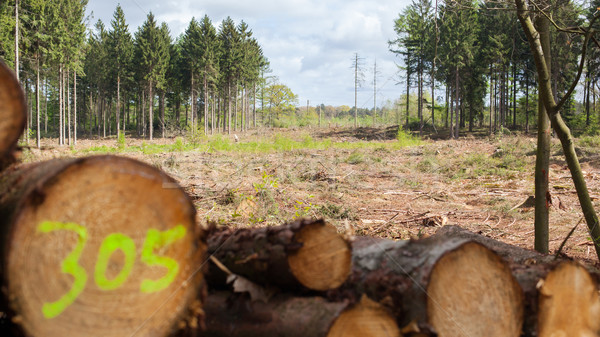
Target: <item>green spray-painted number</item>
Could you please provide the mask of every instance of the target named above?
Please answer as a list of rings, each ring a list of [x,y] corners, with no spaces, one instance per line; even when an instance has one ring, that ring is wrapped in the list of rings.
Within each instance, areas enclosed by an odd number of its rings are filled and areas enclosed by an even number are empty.
[[[100,247],[94,274],[95,281],[99,288],[105,290],[112,290],[121,286],[127,279],[132,272],[136,257],[136,249],[134,241],[127,235],[119,233],[112,233],[105,238]],[[38,226],[37,231],[47,233],[61,230],[75,232],[78,236],[78,241],[76,247],[61,263],[61,271],[66,274],[72,275],[74,279],[72,288],[57,301],[44,303],[42,309],[44,317],[50,319],[60,315],[67,307],[71,305],[84,289],[88,278],[86,271],[78,262],[87,240],[87,228],[74,223],[68,223],[45,221]],[[163,232],[153,229],[148,230],[141,254],[141,261],[149,266],[162,266],[168,269],[166,275],[157,280],[143,279],[140,288],[142,293],[152,293],[166,289],[175,279],[179,271],[179,265],[177,261],[167,257],[156,255],[154,251],[168,246],[186,236],[186,229],[182,224]],[[110,280],[106,278],[106,273],[111,256],[117,250],[121,250],[125,256],[125,263],[118,275]]]
[[[166,275],[157,280],[144,279],[141,284],[141,291],[145,293],[151,293],[160,291],[168,287],[175,279],[179,270],[179,266],[178,262],[170,258],[162,256],[159,256],[154,253],[155,249],[159,249],[167,246],[178,240],[182,239],[186,234],[186,229],[183,225],[179,225],[171,229],[162,232],[154,229],[150,229],[147,234],[142,251],[141,258],[142,262],[150,266],[163,266],[168,270]]]
[[[38,226],[38,231],[45,233],[61,230],[75,232],[78,236],[78,241],[74,250],[65,258],[61,264],[61,272],[72,275],[74,279],[73,285],[69,291],[58,300],[54,302],[47,302],[43,304],[42,310],[44,317],[48,319],[53,318],[61,314],[67,307],[71,305],[84,289],[87,281],[87,272],[77,263],[82,253],[85,244],[87,240],[87,232],[86,228],[74,223],[68,223],[45,221]]]
[[[123,284],[129,276],[133,268],[136,256],[136,249],[134,241],[129,237],[120,233],[114,233],[105,238],[100,247],[94,275],[96,284],[103,290],[112,290],[117,288]],[[118,275],[111,280],[106,278],[106,272],[110,258],[117,249],[119,249],[125,254],[125,263]]]

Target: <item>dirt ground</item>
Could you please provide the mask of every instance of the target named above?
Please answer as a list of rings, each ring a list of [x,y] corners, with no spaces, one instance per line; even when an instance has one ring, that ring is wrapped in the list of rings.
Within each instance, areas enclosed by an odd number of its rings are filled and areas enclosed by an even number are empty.
[[[534,226],[534,210],[528,198],[534,194],[535,137],[531,136],[504,135],[478,138],[470,136],[457,140],[425,140],[422,145],[393,150],[384,146],[368,149],[345,150],[335,149],[318,150],[306,149],[270,153],[226,152],[210,152],[205,145],[191,151],[150,154],[126,151],[120,154],[144,161],[162,169],[179,181],[195,202],[199,223],[205,224],[209,221],[232,226],[260,226],[278,224],[299,217],[324,217],[343,231],[359,235],[370,235],[394,239],[407,239],[432,234],[442,225],[453,224],[520,247],[533,248]],[[550,180],[552,203],[550,210],[550,249],[554,254],[571,229],[578,225],[562,251],[566,256],[595,262],[595,255],[569,173],[560,153],[560,148],[556,142],[552,149]],[[277,134],[300,139],[308,134],[315,140],[327,138],[335,142],[377,141],[381,143],[394,142],[395,130],[362,128],[358,130],[339,129],[277,130]],[[103,140],[80,139],[74,148],[56,146],[56,139],[44,139],[42,150],[27,149],[22,156],[25,161],[35,161],[58,157],[87,155],[81,150],[98,145],[117,146],[115,138]],[[590,192],[597,206],[600,201],[600,161],[594,148],[579,152]],[[276,131],[261,130],[237,135],[241,142],[269,137]],[[158,144],[169,144],[176,141],[172,138],[154,140]],[[149,140],[127,139],[127,145],[140,144]]]

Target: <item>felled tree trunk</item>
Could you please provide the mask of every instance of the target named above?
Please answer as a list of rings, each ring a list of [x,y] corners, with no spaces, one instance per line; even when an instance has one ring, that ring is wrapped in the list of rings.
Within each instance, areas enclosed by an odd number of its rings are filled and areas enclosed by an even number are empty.
[[[202,264],[206,248],[202,232],[196,225],[194,207],[182,189],[170,178],[155,168],[134,160],[112,156],[98,156],[78,159],[56,160],[10,168],[4,172],[0,180],[0,245],[2,253],[1,275],[4,304],[20,333],[30,336],[166,336],[176,333],[180,327],[200,325],[198,313],[201,309],[203,276],[199,269]]]
[[[510,263],[522,265],[542,264],[551,263],[556,259],[551,255],[542,254],[536,251],[522,248],[505,243],[467,230],[458,226],[448,225],[440,228],[433,236],[436,237],[444,237],[461,238],[467,240],[474,241],[482,244],[496,253]]]
[[[331,298],[349,298],[363,293],[389,307],[395,314],[401,327],[408,329],[413,326],[412,332],[435,331],[440,336],[520,336],[523,319],[523,300],[521,290],[508,267],[499,256],[480,244],[463,239],[438,237],[412,241],[394,241],[363,237],[358,237],[353,246],[353,269],[351,277],[339,290],[330,292]]]
[[[296,289],[305,289],[322,291],[335,288],[341,285],[349,275],[351,266],[351,251],[350,246],[334,227],[321,220],[300,220],[282,226],[235,230],[231,229],[219,230],[208,235],[208,253],[213,256],[232,272],[259,284],[277,286],[287,290]],[[211,262],[207,279],[211,286],[220,287],[225,286],[224,273]]]
[[[600,332],[600,303],[597,285],[585,268],[575,262],[563,262],[549,273],[539,287],[539,295],[538,336],[542,337],[559,336],[598,336]]]
[[[22,134],[25,127],[27,114],[24,95],[19,83],[13,73],[4,63],[0,62],[0,168],[4,168],[14,161],[14,152],[19,138]]]
[[[212,337],[304,337],[308,336],[313,337],[377,337],[381,336],[400,337],[400,332],[393,317],[380,305],[364,297],[360,302],[351,305],[348,301],[334,302],[329,302],[320,297],[293,297],[286,295],[280,295],[273,298],[266,303],[260,301],[252,302],[242,295],[225,292],[219,292],[208,296],[204,306],[206,313],[206,332],[201,336]]]
[[[525,336],[552,336],[553,332],[559,335],[563,332],[565,336],[597,336],[600,331],[600,324],[597,318],[600,314],[600,303],[598,299],[596,280],[600,273],[591,267],[587,267],[549,255],[541,254],[535,251],[514,246],[468,231],[457,226],[444,226],[435,233],[434,237],[472,240],[481,243],[498,254],[508,262],[513,274],[522,288],[525,296],[525,322],[523,330]]]

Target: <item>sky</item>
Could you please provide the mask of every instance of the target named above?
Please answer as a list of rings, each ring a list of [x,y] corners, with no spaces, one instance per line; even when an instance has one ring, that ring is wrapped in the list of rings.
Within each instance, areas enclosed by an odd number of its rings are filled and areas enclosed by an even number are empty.
[[[193,16],[199,20],[205,15],[209,16],[216,27],[229,15],[237,24],[242,20],[246,22],[269,60],[273,75],[297,94],[300,106],[305,106],[309,99],[311,107],[317,104],[354,106],[354,72],[353,65],[355,53],[361,58],[364,80],[358,93],[358,108],[373,108],[373,89],[374,63],[377,62],[377,104],[379,108],[385,101],[398,98],[404,89],[398,84],[397,65],[402,61],[388,50],[388,41],[395,38],[393,27],[395,19],[411,0],[258,0],[254,1],[230,0],[89,0],[87,10],[89,28],[101,19],[108,30],[115,10],[119,2],[123,10],[132,35],[145,20],[148,13],[152,12],[159,23],[166,22],[175,38],[184,32]]]

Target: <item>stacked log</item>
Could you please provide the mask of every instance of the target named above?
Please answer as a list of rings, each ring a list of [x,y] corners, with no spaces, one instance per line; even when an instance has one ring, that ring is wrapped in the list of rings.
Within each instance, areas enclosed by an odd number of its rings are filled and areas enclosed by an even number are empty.
[[[24,95],[20,85],[11,70],[4,63],[0,62],[0,169],[6,167],[15,160],[14,156],[18,140],[24,130],[26,123],[27,110]]]
[[[600,314],[600,301],[598,295],[597,281],[600,276],[600,271],[590,266],[585,266],[570,260],[540,253],[530,250],[510,245],[466,230],[456,226],[446,226],[438,230],[434,236],[440,238],[461,238],[482,244],[495,252],[508,262],[511,271],[523,290],[525,297],[525,320],[523,330],[524,336],[598,336],[600,332],[600,322],[597,318]]]
[[[364,237],[356,239],[353,245],[353,272],[348,281],[339,290],[329,293],[334,298],[359,296],[364,293],[375,300],[385,303],[394,314],[400,326],[407,328],[413,327],[413,332],[435,332],[440,336],[519,336],[523,319],[523,300],[521,290],[507,265],[494,253],[480,244],[465,239],[434,237],[420,240],[394,241]]]
[[[86,158],[57,160],[12,167],[3,172],[0,182],[0,246],[2,254],[2,274],[4,303],[21,333],[30,336],[119,336],[128,335],[151,336],[167,336],[178,332],[180,326],[198,326],[198,311],[201,307],[203,274],[201,268],[206,250],[202,230],[196,226],[194,205],[176,182],[157,169],[135,160],[113,156],[98,156]]]
[[[339,287],[350,274],[352,257],[350,245],[337,231],[334,227],[321,220],[299,220],[285,225],[252,229],[215,229],[208,237],[208,253],[222,263],[233,273],[244,277],[259,284],[276,286],[288,290],[296,290],[301,289],[323,291]],[[224,280],[225,274],[212,263],[206,280],[213,286],[218,287],[225,284]]]
[[[352,304],[348,301],[332,302],[320,297],[301,297],[284,294],[277,295],[267,302],[253,301],[244,296],[234,295],[228,292],[218,292],[209,295],[205,303],[207,329],[203,336],[224,337],[260,337],[279,336],[298,337],[302,336],[353,337],[385,336],[396,337],[401,335],[394,318],[387,310],[377,303],[365,297],[357,303]]]
[[[446,226],[429,238],[405,241],[395,241],[358,236],[352,243],[352,271],[344,283],[338,288],[325,291],[311,291],[305,286],[298,287],[297,279],[290,283],[292,272],[274,273],[287,281],[277,281],[272,275],[274,265],[288,265],[271,261],[260,252],[270,251],[268,242],[281,242],[281,240],[265,240],[267,229],[245,229],[242,234],[229,233],[218,239],[209,239],[212,253],[218,246],[229,246],[221,254],[225,264],[265,287],[276,285],[280,290],[273,295],[257,298],[243,292],[217,292],[209,294],[205,309],[207,317],[207,330],[205,336],[335,336],[334,326],[346,326],[340,322],[354,322],[360,325],[367,321],[395,322],[391,324],[378,323],[373,325],[387,326],[382,331],[362,331],[356,326],[350,329],[362,336],[400,335],[421,336],[553,336],[557,333],[568,336],[597,336],[600,332],[600,325],[596,319],[600,313],[600,306],[595,279],[600,274],[571,261],[556,260],[552,257],[502,243],[453,226]],[[271,228],[272,233],[282,233],[312,222],[305,221],[296,223],[287,228]],[[362,305],[371,303],[374,310],[366,315]],[[292,239],[283,247],[299,248]],[[258,267],[253,274],[250,261]],[[344,320],[342,313],[346,313],[352,319]],[[341,335],[353,336],[347,329]],[[352,316],[349,312],[360,312],[359,316]],[[236,263],[244,267],[236,270]],[[251,242],[257,245],[250,250]],[[226,236],[231,245],[224,242]]]
[[[207,320],[205,336],[352,336],[401,336],[396,320],[386,308],[364,296],[358,302],[345,299],[330,302],[323,297],[325,291],[337,288],[345,282],[350,274],[352,263],[351,246],[335,228],[321,220],[300,220],[280,226],[248,229],[226,229],[209,231],[208,242],[208,252],[216,259],[210,264],[207,280],[211,288],[226,288],[225,275],[232,272],[237,277],[243,277],[245,284],[242,291],[234,285],[235,290],[227,292],[213,292],[209,294],[204,308]],[[267,295],[255,295],[257,287],[271,288]]]

